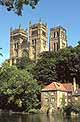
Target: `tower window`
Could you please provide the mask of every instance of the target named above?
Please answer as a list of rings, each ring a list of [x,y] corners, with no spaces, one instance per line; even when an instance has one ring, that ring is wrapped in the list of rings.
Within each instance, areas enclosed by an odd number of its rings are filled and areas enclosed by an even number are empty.
[[[43,46],[45,49],[46,45],[46,41],[43,41]]]
[[[55,37],[55,31],[54,33],[54,39]]]
[[[61,35],[64,40],[65,36],[63,35],[65,35],[63,31],[62,30]]]
[[[55,50],[55,42],[54,44],[54,52]]]
[[[32,30],[32,35],[38,35],[38,30],[34,30],[33,32]]]
[[[57,52],[59,48],[58,46],[58,42],[57,44]]]
[[[15,43],[14,46],[16,50],[18,47],[18,43]]]
[[[59,32],[57,32],[57,37],[59,37]]]
[[[16,44],[14,44],[15,49],[16,48]]]
[[[34,40],[32,40],[32,45],[34,45]]]
[[[59,37],[59,32],[54,32],[54,38]]]
[[[36,39],[34,40],[32,40],[32,46],[35,46],[36,44]]]
[[[18,57],[18,50],[16,50],[16,57]]]
[[[46,36],[46,32],[42,31],[42,33],[45,37]]]
[[[14,59],[12,59],[12,64],[14,64]]]

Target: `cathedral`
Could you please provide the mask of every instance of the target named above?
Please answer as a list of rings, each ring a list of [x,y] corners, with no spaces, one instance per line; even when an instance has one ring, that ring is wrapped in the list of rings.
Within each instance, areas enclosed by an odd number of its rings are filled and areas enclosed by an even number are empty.
[[[17,59],[22,57],[24,49],[25,50],[27,50],[29,54],[29,57],[31,60],[36,62],[39,58],[39,54],[45,51],[58,51],[59,49],[66,48],[67,46],[67,38],[66,31],[63,27],[59,26],[55,27],[50,29],[50,39],[48,43],[48,28],[47,24],[44,24],[44,23],[40,21],[41,22],[35,23],[37,24],[32,24],[30,21],[29,25],[29,29],[27,30],[22,29],[20,25],[19,28],[15,29],[10,28],[10,61],[9,61],[11,65],[16,63]]]

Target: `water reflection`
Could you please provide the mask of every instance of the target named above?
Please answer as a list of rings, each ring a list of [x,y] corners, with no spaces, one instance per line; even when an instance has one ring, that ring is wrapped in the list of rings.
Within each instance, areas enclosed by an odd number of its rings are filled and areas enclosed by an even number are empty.
[[[69,117],[65,118],[67,117],[58,116],[54,116],[50,115],[48,116],[44,114],[36,115],[38,114],[30,115],[32,114],[28,115],[20,115],[16,114],[10,115],[6,113],[7,114],[1,114],[0,117],[0,122],[80,122],[80,118],[79,117],[75,117],[71,118]]]

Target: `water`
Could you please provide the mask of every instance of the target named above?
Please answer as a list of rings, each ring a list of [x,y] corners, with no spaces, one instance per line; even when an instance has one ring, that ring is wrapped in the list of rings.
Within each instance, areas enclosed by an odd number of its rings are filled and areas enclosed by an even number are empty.
[[[47,116],[48,115],[41,114],[39,115],[35,114],[31,115],[33,114],[28,115],[24,115],[12,114],[13,115],[5,114],[1,114],[0,117],[0,122],[80,122],[80,118],[78,117],[74,117],[70,118],[70,117],[65,118],[67,117],[55,116],[55,117],[51,115]]]

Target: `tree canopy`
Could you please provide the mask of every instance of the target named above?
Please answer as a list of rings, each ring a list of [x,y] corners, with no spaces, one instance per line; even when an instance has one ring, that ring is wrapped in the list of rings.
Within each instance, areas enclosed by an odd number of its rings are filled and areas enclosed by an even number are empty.
[[[8,109],[15,111],[29,111],[31,109],[35,109],[33,108],[37,109],[40,103],[39,98],[38,100],[38,96],[40,93],[41,88],[40,85],[38,85],[37,81],[34,79],[33,78],[32,74],[30,73],[26,70],[25,69],[21,70],[19,69],[15,66],[9,66],[9,64],[5,64],[1,67],[0,72],[0,107],[1,109],[5,109],[10,110]]]
[[[31,62],[29,58],[29,52],[27,50],[23,50],[22,57],[21,57],[17,59],[16,66],[20,69],[25,69]]]
[[[35,77],[38,81],[42,81],[48,83],[49,83],[53,81],[56,81],[57,79],[56,74],[56,72],[55,68],[56,70],[55,59],[53,58],[54,56],[55,55],[50,52],[44,52],[44,54],[43,52],[41,56],[40,54],[40,58],[35,66],[34,65],[33,71],[34,79]]]
[[[80,74],[80,46],[78,43],[78,46],[74,47],[75,48],[71,47],[67,48],[59,50],[60,51],[54,52],[45,52],[41,54],[43,55],[40,55],[40,58],[34,68],[33,71],[34,78],[37,78],[35,79],[45,82],[49,83],[48,82],[56,81],[61,82],[72,82],[73,80],[73,78],[74,76],[79,84]]]
[[[29,111],[30,109],[39,108],[40,102],[40,96],[41,86],[44,82],[46,84],[48,84],[54,81],[59,82],[73,82],[73,78],[75,77],[78,84],[80,84],[79,79],[80,81],[80,44],[78,43],[79,44],[75,47],[70,47],[63,49],[60,50],[56,52],[48,51],[49,52],[44,52],[41,54],[40,55],[39,60],[35,64],[29,60],[28,52],[25,51],[23,54],[23,57],[18,61],[16,65],[11,66],[7,63],[4,63],[0,69],[0,108],[5,109],[11,109],[15,111],[21,111],[26,110],[24,111]],[[42,83],[41,85],[40,86],[40,83]],[[41,82],[39,82],[40,80]]]
[[[0,56],[3,56],[1,52],[0,51]],[[2,49],[1,47],[0,50]]]
[[[0,0],[0,5],[5,6],[9,12],[10,11],[13,10],[16,14],[21,15],[22,15],[22,12],[24,5],[30,5],[32,8],[33,10],[37,4],[38,4],[39,0]]]

